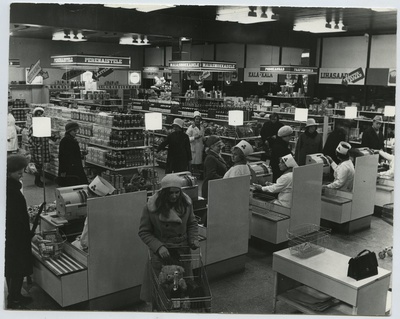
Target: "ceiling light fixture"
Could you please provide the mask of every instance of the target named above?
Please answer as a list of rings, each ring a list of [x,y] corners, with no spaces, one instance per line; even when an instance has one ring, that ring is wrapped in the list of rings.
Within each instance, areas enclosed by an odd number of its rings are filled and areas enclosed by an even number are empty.
[[[339,26],[337,22],[334,27],[334,29],[338,30],[339,28]]]
[[[347,31],[347,26],[344,26],[341,20],[340,19],[338,26],[340,27],[337,29],[332,27],[329,21],[328,23],[325,18],[319,17],[317,18],[316,18],[299,19],[295,21],[293,28],[294,31],[298,31],[316,33],[330,33],[343,32]]]
[[[144,44],[148,44],[149,42],[149,41],[146,35],[145,34],[143,41]]]
[[[331,23],[329,22],[328,21],[325,25],[326,28],[331,28]]]
[[[262,18],[268,18],[268,17],[267,13],[266,15],[267,7],[262,6],[261,9],[262,12],[260,16]]]
[[[248,12],[248,16],[251,17],[257,17],[257,13],[254,11],[258,8],[255,6],[249,6],[249,10],[251,11]]]

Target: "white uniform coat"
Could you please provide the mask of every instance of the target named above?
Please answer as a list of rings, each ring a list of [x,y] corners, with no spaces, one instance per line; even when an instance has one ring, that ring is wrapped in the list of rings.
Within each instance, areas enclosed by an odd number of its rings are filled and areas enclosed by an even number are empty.
[[[249,168],[247,164],[240,164],[242,165],[237,165],[233,166],[224,174],[223,178],[229,178],[239,176],[247,176],[245,175],[251,176],[251,173]]]
[[[394,176],[394,170],[395,160],[395,156],[386,152],[380,150],[379,153],[380,157],[381,156],[388,161],[389,161],[389,168],[387,171],[381,172],[380,171],[379,176],[383,176],[393,178]]]
[[[19,148],[18,147],[17,126],[15,124],[15,120],[14,116],[10,113],[8,113],[8,117],[7,124],[8,124],[7,131],[7,142],[8,140],[7,147],[7,151],[15,151]]]
[[[274,200],[272,203],[280,205],[285,207],[290,208],[292,204],[292,197],[293,175],[292,171],[287,171],[289,172],[286,172],[277,179],[276,183],[273,184],[268,186],[263,186],[261,190],[272,193],[279,193],[278,195],[278,199]]]
[[[353,184],[355,171],[353,163],[350,159],[345,161],[344,161],[337,165],[334,161],[330,164],[334,171],[334,181],[326,186],[328,188],[336,189],[344,191],[351,192],[353,188]]]
[[[195,137],[201,136],[202,137],[204,136],[204,128],[201,124],[200,126],[200,130],[197,126],[193,125],[190,125],[186,132],[186,133],[189,137],[191,148],[192,156],[192,160],[191,164],[196,164],[194,165],[202,164],[203,150],[204,149],[203,138],[201,138],[196,139]]]

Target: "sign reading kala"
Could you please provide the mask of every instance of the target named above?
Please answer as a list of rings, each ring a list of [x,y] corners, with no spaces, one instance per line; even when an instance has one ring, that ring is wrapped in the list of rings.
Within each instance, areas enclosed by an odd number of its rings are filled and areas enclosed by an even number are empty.
[[[169,61],[169,67],[171,70],[184,71],[200,71],[221,72],[231,72],[236,70],[236,63],[232,62],[205,61]]]
[[[95,67],[120,68],[130,68],[130,57],[122,57],[102,56],[80,55],[64,55],[60,56],[51,56],[51,65],[58,67],[74,67],[72,66],[81,67],[88,67],[86,68]]]
[[[274,73],[261,71],[260,72],[258,68],[245,68],[244,71],[244,81],[247,82],[277,82],[278,73]]]
[[[365,69],[360,67],[356,69],[352,68],[321,68],[319,74],[319,84],[333,84],[356,85],[364,85],[365,81]]]

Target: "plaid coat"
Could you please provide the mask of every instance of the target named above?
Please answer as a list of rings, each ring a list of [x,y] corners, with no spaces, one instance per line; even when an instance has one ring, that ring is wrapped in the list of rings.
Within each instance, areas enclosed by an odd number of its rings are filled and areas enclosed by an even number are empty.
[[[45,137],[38,137],[32,136],[33,131],[32,126],[29,128],[28,139],[29,144],[29,148],[31,155],[31,162],[38,164],[46,163],[50,162],[50,157],[49,138]],[[42,161],[42,148],[43,150],[43,157],[44,161]]]

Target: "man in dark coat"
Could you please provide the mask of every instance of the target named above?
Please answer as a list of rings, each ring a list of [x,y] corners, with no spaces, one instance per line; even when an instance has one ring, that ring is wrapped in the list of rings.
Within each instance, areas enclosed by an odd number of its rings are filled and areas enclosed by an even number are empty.
[[[324,145],[322,153],[325,155],[330,156],[335,163],[339,165],[340,161],[337,157],[336,153],[336,149],[340,142],[343,141],[347,141],[347,132],[344,125],[342,123],[338,123],[335,127],[335,128],[328,136]]]
[[[291,149],[289,143],[291,139],[293,133],[293,129],[289,126],[283,126],[278,130],[277,137],[271,149],[271,154],[270,165],[272,170],[273,176],[273,183],[275,183],[278,178],[283,174],[279,167],[280,158],[286,155],[291,154]]]
[[[272,148],[274,143],[277,138],[277,134],[278,130],[284,125],[279,121],[279,115],[276,113],[271,113],[270,117],[269,115],[269,120],[265,122],[264,123],[261,129],[260,134],[263,145],[263,147],[265,154],[264,153],[260,159],[265,160],[270,157],[271,148]]]
[[[158,152],[164,149],[168,146],[167,160],[165,174],[174,173],[184,171],[189,171],[189,164],[192,159],[192,155],[191,150],[189,137],[183,130],[184,121],[179,118],[175,118],[173,122],[173,127],[174,131],[168,135],[166,139],[158,146],[157,151]]]
[[[383,149],[384,145],[384,140],[382,132],[381,133],[380,128],[383,122],[382,116],[378,115],[374,117],[372,125],[363,132],[362,137],[362,141],[361,146],[371,148],[369,149],[379,150]]]
[[[65,127],[65,135],[60,142],[59,149],[59,169],[57,181],[59,185],[63,187],[68,186],[79,185],[84,184],[88,184],[88,181],[82,165],[82,158],[80,149],[78,141],[76,139],[76,135],[79,131],[79,127],[78,123],[74,122],[68,122]]]
[[[31,239],[36,241],[39,237],[34,238],[30,230],[29,218],[26,201],[21,191],[22,185],[20,181],[23,175],[23,171],[28,163],[27,159],[23,156],[19,155],[11,155],[7,157],[7,174],[6,207],[6,232],[5,255],[5,274],[8,290],[8,308],[13,309],[20,309],[24,303],[28,303],[33,298],[21,295],[21,290],[24,277],[31,275],[33,271],[33,264],[31,248]]]

